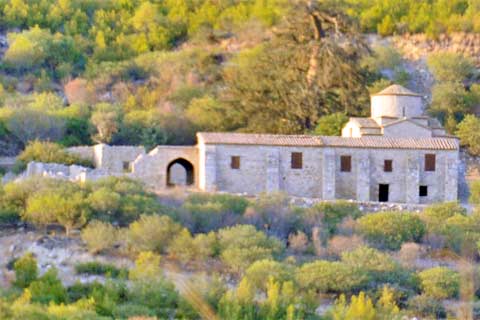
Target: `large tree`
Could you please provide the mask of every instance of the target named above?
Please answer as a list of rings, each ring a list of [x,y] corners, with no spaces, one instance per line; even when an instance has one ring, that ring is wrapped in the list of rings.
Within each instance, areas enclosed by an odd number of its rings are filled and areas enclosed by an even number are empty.
[[[365,86],[366,82],[357,62],[361,56],[369,52],[360,37],[355,33],[349,20],[337,10],[336,2],[303,1],[296,2],[293,8],[268,41],[256,48],[239,54],[226,69],[224,76],[226,87],[223,97],[229,116],[228,124],[232,127],[246,131],[281,133],[301,133],[314,128],[320,116],[334,112],[342,112],[350,114],[359,114],[368,100],[368,93]]]

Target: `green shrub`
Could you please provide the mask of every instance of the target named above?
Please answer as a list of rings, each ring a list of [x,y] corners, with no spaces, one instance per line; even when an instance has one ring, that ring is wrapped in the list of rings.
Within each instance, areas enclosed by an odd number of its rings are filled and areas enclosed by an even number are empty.
[[[23,256],[14,262],[13,268],[15,272],[15,283],[14,281],[15,286],[22,288],[28,287],[33,281],[37,279],[38,275],[38,271],[37,262],[35,258],[32,253],[28,253]]]
[[[469,201],[471,204],[478,205],[480,204],[480,182],[479,180],[475,180],[470,182],[470,192]],[[480,128],[479,131],[480,133]]]
[[[320,117],[315,128],[314,132],[316,135],[329,136],[339,136],[343,127],[348,121],[348,117],[344,113],[335,113],[328,115]]]
[[[35,224],[46,225],[53,223],[60,223],[65,229],[67,237],[73,228],[79,228],[86,224],[90,216],[90,208],[85,198],[85,194],[82,190],[78,190],[78,186],[74,184],[67,186],[70,188],[64,189],[57,188],[41,191],[32,195],[28,198],[25,212],[22,216],[24,220]]]
[[[174,317],[175,311],[179,297],[173,284],[163,279],[155,279],[157,280],[143,281],[138,281],[133,284],[127,295],[127,300],[134,305],[141,305],[153,311],[156,317],[160,319],[170,319]]]
[[[239,273],[243,271],[255,261],[265,259],[271,259],[274,255],[279,253],[283,248],[283,244],[277,239],[273,237],[269,237],[262,232],[256,230],[254,226],[248,225],[238,225],[236,226],[222,229],[218,231],[218,238],[222,261],[232,270]]]
[[[445,319],[447,314],[445,309],[441,302],[431,297],[424,295],[418,295],[409,299],[407,305],[409,310],[416,316],[420,316],[428,318],[433,316],[433,319]]]
[[[458,53],[444,52],[440,52],[433,54],[429,55],[427,59],[427,64],[430,70],[431,70],[437,81],[455,81],[460,82],[465,80],[469,76],[470,76],[475,68],[471,58],[470,58]]]
[[[35,140],[36,141],[31,141],[17,158],[16,169],[17,172],[25,170],[27,164],[32,161],[50,163],[56,163],[68,165],[72,165],[75,164],[88,167],[93,167],[93,163],[89,160],[84,159],[69,153],[60,145],[55,143]]]
[[[456,272],[446,267],[436,267],[429,269],[425,270],[419,273],[419,277],[422,291],[425,295],[437,299],[444,299],[456,297],[458,295],[460,283],[459,274]]]
[[[156,312],[153,310],[141,304],[136,304],[128,303],[126,304],[121,304],[115,307],[112,314],[115,319],[122,319],[141,318],[145,317],[145,319],[147,318],[156,316]]]
[[[400,265],[389,255],[378,250],[364,246],[362,246],[352,251],[344,252],[341,256],[341,261],[350,266],[368,274],[372,280],[370,285],[374,286],[378,284],[387,283],[394,283],[402,285],[412,285],[409,273],[402,269]]]
[[[154,251],[160,253],[164,253],[170,243],[179,233],[183,229],[180,225],[174,222],[169,216],[150,215],[142,215],[140,219],[130,224],[127,233],[127,241],[130,249],[135,252],[146,251]]]
[[[421,215],[422,220],[426,223],[427,231],[430,233],[437,234],[441,234],[445,228],[445,222],[450,218],[458,214],[461,215],[465,215],[467,210],[459,204],[455,202],[448,202],[446,203],[439,203],[431,205],[424,209],[423,213]]]
[[[88,298],[92,296],[94,292],[100,292],[105,289],[102,284],[96,281],[88,283],[82,283],[78,281],[72,285],[67,288],[67,301],[72,302],[82,299]]]
[[[200,204],[215,203],[219,204],[222,211],[229,212],[239,215],[242,215],[249,204],[249,201],[245,197],[227,194],[217,194],[199,193],[195,193],[189,195],[185,201],[186,204]]]
[[[102,275],[107,277],[116,278],[125,278],[129,271],[125,268],[118,268],[114,265],[93,261],[92,262],[80,263],[75,265],[75,271],[77,274],[98,275]]]
[[[82,240],[85,242],[90,252],[96,254],[104,250],[111,249],[117,240],[118,234],[118,230],[110,224],[106,222],[96,221],[96,220],[91,222],[82,230],[81,235]]]
[[[148,215],[158,214],[164,212],[169,213],[159,202],[155,194],[146,191],[145,186],[140,181],[131,179],[126,177],[109,177],[93,182],[87,184],[92,191],[87,200],[92,207],[97,218],[98,219],[117,223],[122,226],[127,225],[136,220],[143,214]]]
[[[456,134],[460,140],[461,145],[467,148],[468,152],[472,155],[476,156],[480,155],[480,120],[477,116],[469,114],[458,124]],[[471,191],[470,202],[476,204],[480,203],[480,187],[478,181],[472,181],[470,191]]]
[[[67,293],[61,282],[57,276],[57,270],[54,268],[50,268],[47,272],[36,280],[32,282],[28,288],[31,294],[32,302],[37,302],[43,304],[49,304],[51,301],[58,304],[66,302]]]
[[[287,265],[283,263],[272,260],[266,259],[257,261],[251,264],[245,272],[245,276],[254,287],[258,289],[266,290],[267,280],[270,278],[277,282],[282,283],[286,281],[291,281],[293,276],[293,272],[292,268]]]
[[[380,212],[366,215],[358,219],[360,233],[373,245],[393,250],[398,250],[403,242],[417,242],[421,240],[425,233],[425,225],[416,214],[405,212]]]
[[[330,235],[332,235],[337,231],[337,226],[341,221],[347,217],[351,217],[355,219],[361,216],[361,212],[356,204],[345,201],[340,201],[333,202],[322,202],[315,205],[311,208],[307,209],[305,213],[305,218],[308,225],[314,225],[321,221],[327,230]]]
[[[326,293],[330,292],[341,293],[352,293],[364,287],[369,283],[370,279],[367,273],[357,268],[353,267],[341,262],[334,262],[321,260],[317,260],[303,265],[298,269],[295,276],[298,284],[302,289],[312,289],[318,292]]]

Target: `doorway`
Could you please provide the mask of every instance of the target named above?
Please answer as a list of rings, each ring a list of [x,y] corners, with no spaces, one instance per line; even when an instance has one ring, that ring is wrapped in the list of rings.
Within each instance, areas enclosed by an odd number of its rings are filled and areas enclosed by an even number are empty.
[[[167,172],[166,181],[168,187],[179,186],[189,186],[194,184],[194,168],[192,163],[187,160],[182,158],[178,158],[170,163],[167,167]]]
[[[378,201],[381,202],[388,202],[389,200],[389,185],[387,184],[379,184],[379,192]]]

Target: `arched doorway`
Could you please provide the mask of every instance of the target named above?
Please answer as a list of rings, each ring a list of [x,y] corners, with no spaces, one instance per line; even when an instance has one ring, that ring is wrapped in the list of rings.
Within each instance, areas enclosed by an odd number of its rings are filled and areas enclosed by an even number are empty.
[[[189,186],[194,184],[194,168],[192,163],[187,160],[183,158],[178,158],[169,163],[167,167],[167,171],[166,182],[168,187],[179,186]]]

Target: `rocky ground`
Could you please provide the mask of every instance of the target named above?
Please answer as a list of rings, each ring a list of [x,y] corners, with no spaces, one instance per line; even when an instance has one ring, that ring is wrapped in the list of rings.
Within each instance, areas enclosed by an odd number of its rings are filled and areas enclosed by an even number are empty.
[[[61,235],[46,235],[42,232],[21,228],[17,229],[12,229],[0,230],[0,286],[7,286],[14,277],[14,273],[10,268],[11,262],[28,252],[33,253],[38,260],[40,275],[53,266],[57,267],[59,277],[65,285],[71,285],[77,281],[84,282],[90,282],[96,280],[103,281],[103,277],[79,275],[75,274],[74,268],[77,263],[82,263],[92,261],[99,261],[107,263],[111,263],[119,267],[132,267],[132,262],[127,259],[123,258],[107,256],[92,256],[86,249],[81,240],[77,237],[67,238]]]

